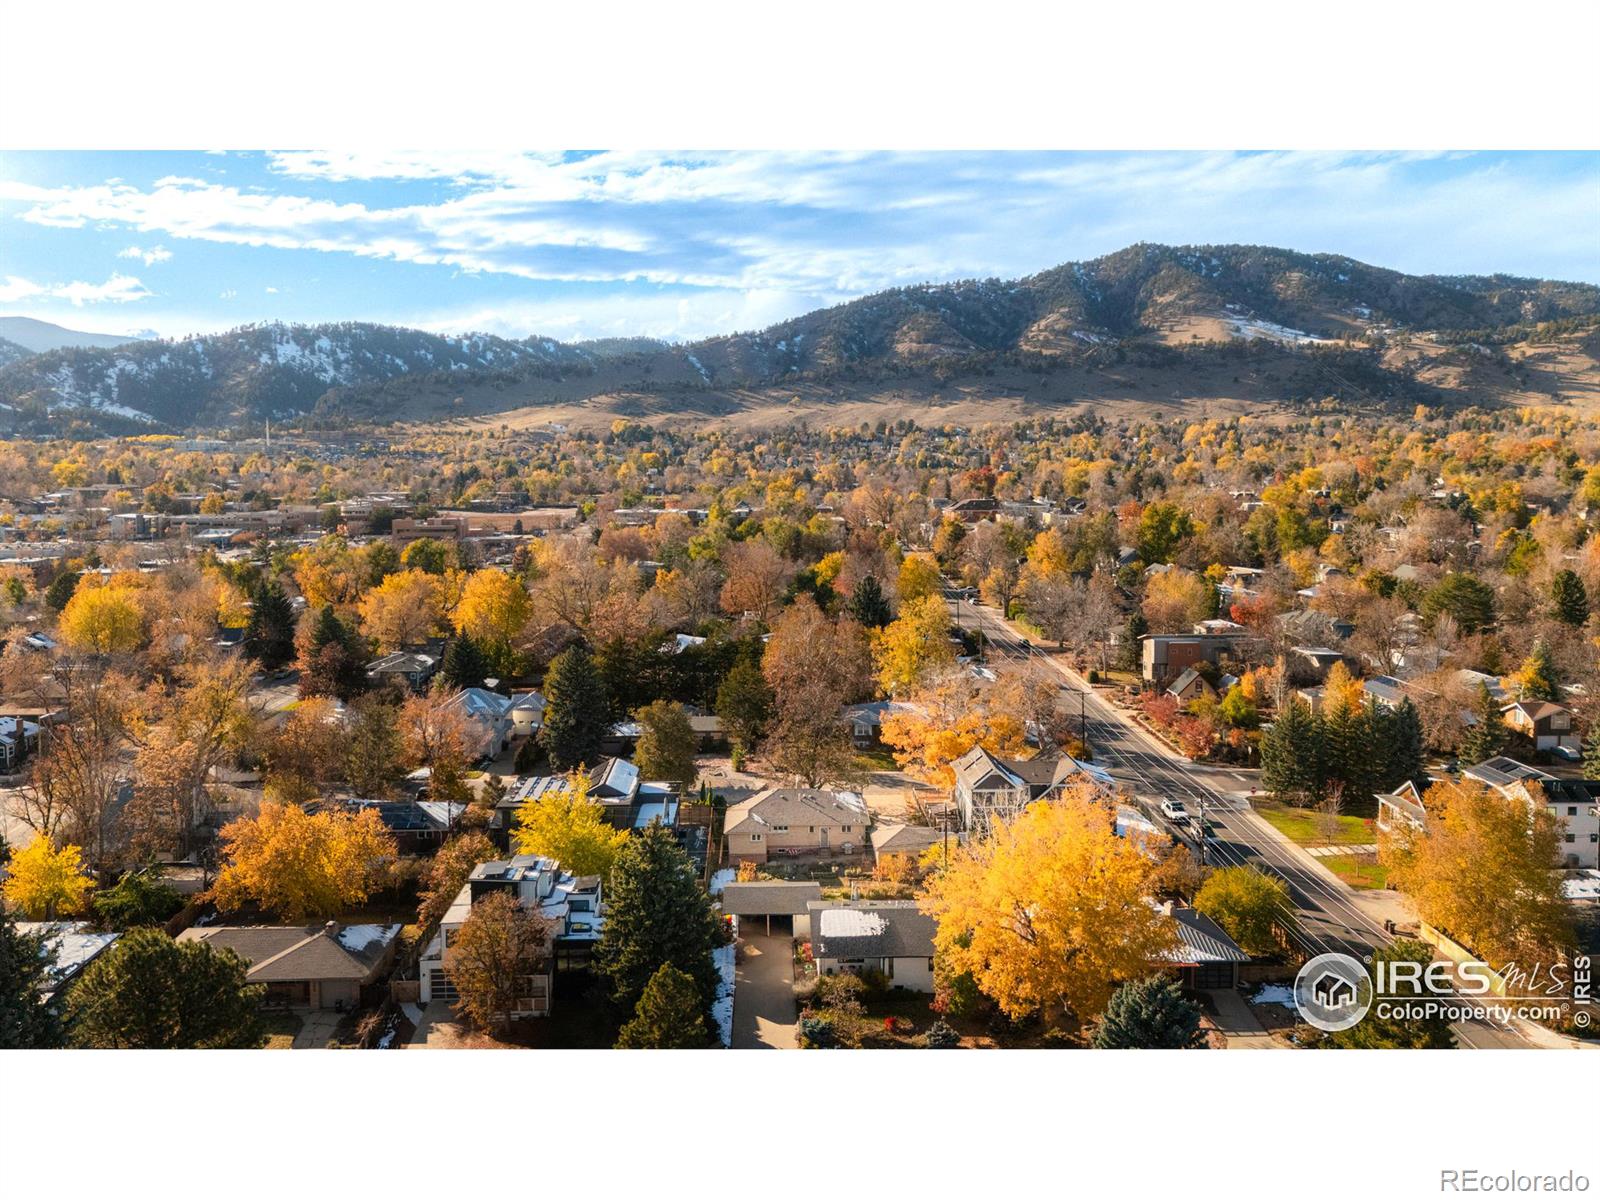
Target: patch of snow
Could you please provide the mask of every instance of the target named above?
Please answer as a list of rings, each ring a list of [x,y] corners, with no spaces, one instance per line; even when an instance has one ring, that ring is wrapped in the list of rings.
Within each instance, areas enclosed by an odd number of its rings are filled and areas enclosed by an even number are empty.
[[[1296,1004],[1292,987],[1280,984],[1263,984],[1250,999],[1253,1004],[1274,1004],[1289,1008],[1295,1008]]]
[[[705,382],[710,383],[710,376],[708,371],[694,354],[686,352],[686,359],[696,370]]]
[[[1079,339],[1092,344],[1100,344],[1104,339],[1098,335],[1093,333],[1080,330],[1072,330],[1072,336]]]
[[[366,949],[374,942],[386,943],[398,935],[401,927],[396,925],[359,924],[341,927],[337,935],[340,945],[347,950],[358,953]]]
[[[720,1041],[725,1048],[731,1047],[734,997],[736,982],[736,941],[712,950],[712,957],[719,974],[717,994],[712,1007],[712,1014],[718,1028]],[[737,938],[738,921],[737,916],[730,918],[735,938]]]

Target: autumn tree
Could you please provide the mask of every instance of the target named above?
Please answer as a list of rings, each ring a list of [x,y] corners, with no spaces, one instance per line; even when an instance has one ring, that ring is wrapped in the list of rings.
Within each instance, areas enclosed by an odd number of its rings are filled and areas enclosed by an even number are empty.
[[[762,751],[776,771],[803,779],[813,787],[828,779],[841,780],[852,775],[855,758],[847,730],[840,718],[841,707],[860,698],[869,687],[870,661],[866,635],[852,619],[829,620],[810,597],[800,597],[779,618],[763,653],[762,671],[774,695],[774,713]]]
[[[54,990],[51,975],[52,962],[46,951],[43,934],[22,934],[6,907],[0,904],[0,1050],[53,1049],[63,1045],[64,1033],[58,1006],[43,999],[44,993]]]
[[[909,694],[932,671],[954,661],[955,653],[950,641],[950,616],[943,599],[937,595],[926,595],[903,605],[898,618],[874,637],[873,645],[878,681],[882,689],[889,694]]]
[[[1213,920],[1250,955],[1269,955],[1278,949],[1277,929],[1291,927],[1294,912],[1287,886],[1282,880],[1265,874],[1253,866],[1233,866],[1212,871],[1195,896],[1194,907]]]
[[[1004,704],[1006,692],[1001,688],[983,689],[969,672],[951,668],[936,674],[903,705],[883,717],[882,742],[893,750],[897,763],[920,778],[949,787],[955,781],[951,764],[977,745],[998,755],[1013,755],[1025,750],[1025,714]]]
[[[444,591],[439,577],[424,571],[414,569],[391,574],[364,595],[358,605],[364,629],[383,651],[395,651],[423,643],[443,625]]]
[[[31,921],[51,920],[85,912],[87,896],[93,884],[84,863],[81,849],[74,845],[55,846],[46,836],[36,835],[26,847],[13,852],[7,867],[8,875],[0,885],[0,894],[9,905],[25,914]]]
[[[1193,535],[1195,531],[1193,523],[1187,511],[1175,503],[1160,500],[1146,506],[1138,518],[1137,547],[1141,560],[1148,564],[1169,562],[1179,544]]]
[[[1561,696],[1561,683],[1552,653],[1544,639],[1538,638],[1534,642],[1528,657],[1523,663],[1516,676],[1520,698],[1528,700],[1558,701]]]
[[[330,698],[313,698],[303,701],[289,713],[265,743],[263,754],[266,770],[267,792],[281,801],[298,804],[317,798],[326,787],[344,779],[346,762],[346,740],[344,719]]]
[[[1092,1036],[1095,1049],[1189,1049],[1206,1047],[1206,1035],[1202,1027],[1200,1007],[1184,997],[1177,981],[1170,976],[1156,974],[1124,984],[1113,994]]]
[[[1080,788],[1049,804],[1033,804],[1012,822],[996,822],[990,834],[953,850],[949,865],[931,880],[921,906],[938,921],[934,949],[948,971],[970,974],[978,987],[1014,1019],[1042,1011],[1048,1018],[1065,1009],[1086,1023],[1101,1015],[1118,985],[1143,976],[1177,945],[1171,919],[1151,903],[1155,865],[1139,848],[1116,836],[1105,804]]]
[[[368,808],[355,815],[329,809],[311,815],[299,807],[265,799],[257,816],[236,819],[221,829],[224,862],[209,896],[223,911],[236,911],[246,903],[254,903],[291,923],[330,917],[361,903],[384,885],[398,850],[376,811]]]
[[[552,942],[553,924],[539,913],[523,907],[511,893],[497,889],[476,901],[466,921],[455,935],[444,967],[459,996],[455,1008],[481,1030],[502,1029],[508,1026],[520,1000],[530,995],[531,977],[544,973]]]
[[[127,586],[115,586],[109,584],[98,586],[80,585],[61,613],[59,627],[63,642],[71,648],[98,655],[129,653],[140,648],[148,638],[147,618],[141,589]]]
[[[515,673],[515,656],[512,646],[513,640],[529,619],[531,608],[528,593],[518,578],[498,568],[487,568],[473,573],[468,579],[452,617],[457,632],[473,638],[497,672],[504,674]]]
[[[1205,579],[1191,572],[1173,568],[1150,577],[1147,583],[1142,608],[1151,630],[1157,633],[1185,632],[1200,621],[1213,616],[1215,611],[1215,590]]]
[[[943,582],[938,563],[933,556],[922,554],[909,554],[901,561],[897,581],[897,587],[902,607],[927,597],[938,597],[942,595]]]
[[[475,831],[456,835],[445,841],[429,862],[419,896],[418,924],[424,929],[431,929],[445,914],[477,865],[496,859],[500,852],[485,834]]]
[[[590,798],[590,780],[586,772],[574,771],[567,778],[565,788],[552,788],[517,808],[511,841],[516,853],[547,856],[577,875],[609,876],[618,855],[629,839],[629,834],[608,824],[601,806]]]
[[[686,789],[692,784],[698,772],[695,756],[696,738],[688,716],[681,704],[667,700],[658,700],[639,710],[635,715],[641,731],[635,748],[634,760],[644,778],[675,783]]]
[[[600,746],[609,728],[609,701],[592,656],[586,646],[579,644],[561,653],[552,661],[544,682],[546,709],[538,738],[557,770],[566,770],[597,762],[600,757]]]
[[[725,612],[736,615],[749,612],[764,623],[770,621],[781,605],[788,583],[794,572],[792,564],[786,560],[766,541],[759,538],[730,545],[723,556],[726,578],[720,593],[720,603]]]
[[[691,861],[669,830],[654,823],[637,836],[628,838],[613,866],[607,890],[607,916],[595,956],[596,967],[609,982],[615,1002],[626,1011],[635,1010],[649,982],[663,965],[670,965],[690,978],[698,995],[702,1013],[709,1011],[719,978],[711,956],[713,949],[725,941],[725,933]]]
[[[105,1049],[239,1049],[259,1047],[264,1035],[258,1006],[266,988],[245,982],[249,964],[232,949],[212,947],[202,940],[175,941],[159,928],[143,927],[129,931],[90,965],[68,994],[69,1025],[74,1046]]]
[[[1402,830],[1380,842],[1380,860],[1388,866],[1390,880],[1413,899],[1421,917],[1492,963],[1553,961],[1573,944],[1571,920],[1555,868],[1561,861],[1561,824],[1537,794],[1530,803],[1519,797],[1507,797],[1472,780],[1435,783],[1423,796],[1429,819],[1424,830]]]
[[[440,692],[407,697],[397,714],[403,761],[413,768],[427,768],[430,799],[455,805],[465,805],[471,802],[472,792],[467,779],[469,738],[465,720],[453,699]]]
[[[668,963],[663,963],[647,984],[635,1008],[633,1017],[621,1029],[615,1045],[617,1049],[686,1049],[703,1048],[708,1044],[704,1002],[692,977]]]

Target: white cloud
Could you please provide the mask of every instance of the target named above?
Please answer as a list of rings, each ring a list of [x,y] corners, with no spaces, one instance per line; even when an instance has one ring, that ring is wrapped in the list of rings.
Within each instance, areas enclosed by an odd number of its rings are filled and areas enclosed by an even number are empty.
[[[136,245],[132,245],[119,252],[116,257],[141,261],[146,267],[169,261],[173,254],[162,246],[154,246],[146,249]]]
[[[235,289],[227,289],[219,293],[219,299],[227,300],[236,298],[238,294]]]
[[[0,302],[13,302],[23,300],[65,300],[77,308],[88,304],[123,303],[141,300],[153,295],[137,278],[114,272],[103,284],[80,281],[44,284],[14,275],[6,276],[0,283]]]
[[[277,287],[271,286],[267,286],[265,289],[266,294],[273,295],[278,294],[279,290]]]

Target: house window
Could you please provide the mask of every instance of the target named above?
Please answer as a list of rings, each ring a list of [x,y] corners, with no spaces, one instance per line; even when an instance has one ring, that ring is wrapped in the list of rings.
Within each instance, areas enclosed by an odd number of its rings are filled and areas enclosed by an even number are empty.
[[[1569,806],[1567,810],[1567,816],[1576,816],[1578,811],[1576,806]]]
[[[851,832],[852,826],[847,824],[841,826],[841,831],[846,833]]]
[[[751,842],[760,842],[762,839],[762,835],[758,833],[749,835]]]
[[[1574,834],[1569,833],[1564,836],[1564,841],[1568,844],[1575,843],[1576,838]]]
[[[773,831],[777,833],[784,833],[788,832],[789,828],[787,825],[773,825]]]
[[[586,913],[592,911],[591,902],[586,898],[574,898],[569,901],[570,912],[582,912]]]

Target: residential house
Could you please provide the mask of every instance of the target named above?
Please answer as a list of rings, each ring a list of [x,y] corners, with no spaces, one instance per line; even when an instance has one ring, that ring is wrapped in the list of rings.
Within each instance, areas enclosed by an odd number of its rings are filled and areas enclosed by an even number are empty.
[[[1189,667],[1166,689],[1167,693],[1184,705],[1201,698],[1215,697],[1217,690],[1206,678],[1197,667]]]
[[[806,915],[808,903],[821,901],[821,886],[814,881],[759,880],[744,882],[731,882],[724,885],[720,897],[721,909],[725,914],[738,917],[741,921],[763,919],[767,934],[773,933],[775,918],[778,932],[794,934],[804,928],[802,920]]]
[[[396,681],[418,695],[424,692],[438,667],[438,659],[431,655],[415,652],[394,652],[367,663],[366,674],[368,679],[374,686]]]
[[[1207,635],[1199,634],[1161,634],[1142,637],[1142,674],[1145,681],[1164,687],[1183,674],[1185,670],[1205,664],[1220,666],[1236,654],[1241,638],[1234,634]]]
[[[956,778],[952,799],[960,815],[963,828],[976,834],[986,833],[994,819],[1008,819],[1020,813],[1028,804],[1058,794],[1065,785],[1081,778],[1108,790],[1116,787],[1113,778],[1102,769],[1064,755],[1043,755],[1027,760],[998,758],[981,746],[976,746],[951,764]]]
[[[375,999],[375,991],[392,963],[402,926],[398,925],[360,924],[343,926],[335,920],[317,926],[195,926],[181,932],[179,940],[201,941],[220,949],[232,949],[248,963],[247,982],[266,985],[265,1004],[290,1007],[347,1011]]]
[[[1174,921],[1180,947],[1165,956],[1163,965],[1175,971],[1183,988],[1195,990],[1235,988],[1238,984],[1238,964],[1249,961],[1249,957],[1216,922],[1193,908],[1168,902],[1161,907]]]
[[[1462,770],[1463,778],[1483,783],[1511,799],[1519,800],[1533,808],[1541,805],[1554,816],[1561,827],[1561,844],[1559,848],[1563,864],[1572,867],[1600,867],[1600,781],[1557,779],[1537,769],[1504,756],[1498,756]]]
[[[1414,781],[1407,780],[1392,793],[1381,793],[1376,796],[1378,803],[1375,826],[1381,833],[1394,834],[1425,829],[1427,814],[1423,804],[1421,790]]]
[[[395,840],[401,855],[415,855],[432,853],[455,831],[467,805],[436,800],[382,801],[355,799],[346,802],[346,808],[355,813],[367,810],[374,811]]]
[[[530,737],[536,735],[542,728],[546,706],[546,699],[538,691],[528,691],[513,696],[510,711],[513,736]]]
[[[470,760],[491,759],[508,747],[513,725],[511,713],[512,702],[508,697],[480,687],[462,689],[446,703],[447,708],[456,712],[462,717],[467,737],[467,751]]]
[[[37,751],[41,727],[39,723],[20,716],[0,717],[0,770],[10,771],[16,767],[29,755]]]
[[[623,758],[609,757],[588,771],[588,800],[600,806],[609,825],[618,829],[641,831],[654,821],[671,828],[677,825],[679,798],[676,787],[668,782],[643,780],[634,764]],[[567,775],[541,775],[521,778],[499,802],[491,822],[492,831],[507,839],[515,823],[517,810],[525,805],[568,792],[572,786]]]
[[[1581,744],[1577,733],[1573,710],[1562,704],[1541,700],[1519,700],[1501,709],[1502,720],[1509,727],[1528,739],[1537,751],[1546,751],[1576,758],[1581,754]]]
[[[436,1000],[454,1002],[460,998],[449,971],[455,941],[477,902],[494,893],[509,892],[524,910],[536,912],[551,924],[550,954],[528,975],[521,978],[510,1017],[521,1018],[547,1015],[551,1009],[556,970],[561,966],[587,960],[604,927],[602,883],[598,876],[577,877],[566,871],[552,858],[522,854],[505,860],[488,861],[475,867],[453,901],[421,956],[419,1000],[424,1006]]]
[[[893,901],[853,901],[836,905],[818,901],[807,904],[807,921],[813,961],[819,975],[872,972],[885,976],[892,986],[932,994],[935,918],[921,911],[915,900]]]
[[[56,921],[34,922],[18,921],[16,925],[17,933],[26,936],[42,937],[42,953],[48,961],[45,978],[41,983],[40,1000],[47,1001],[63,993],[86,968],[120,938],[121,933],[95,931],[87,921]]]
[[[869,749],[881,743],[882,726],[885,718],[895,713],[920,711],[916,706],[902,701],[883,700],[846,706],[841,713],[841,720],[849,726],[853,745],[858,749]]]
[[[1319,681],[1324,679],[1333,665],[1341,661],[1345,657],[1341,651],[1323,646],[1313,646],[1297,645],[1290,650],[1289,663],[1291,673],[1304,680]]]
[[[948,831],[930,826],[896,823],[877,827],[871,832],[870,841],[876,862],[881,865],[889,858],[899,856],[916,860],[929,848],[946,843],[950,836]]]
[[[871,818],[864,801],[856,794],[813,789],[771,787],[727,809],[724,828],[729,863],[747,862],[765,863],[770,857],[858,852],[866,843]]]
[[[1385,675],[1378,675],[1363,681],[1363,694],[1377,705],[1390,709],[1399,708],[1407,698],[1406,687],[1401,680]]]

